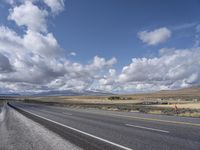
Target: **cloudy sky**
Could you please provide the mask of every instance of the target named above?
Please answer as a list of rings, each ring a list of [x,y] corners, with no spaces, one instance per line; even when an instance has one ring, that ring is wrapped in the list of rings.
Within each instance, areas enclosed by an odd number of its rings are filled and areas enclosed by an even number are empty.
[[[144,92],[169,89],[174,89],[198,85],[200,84],[200,1],[196,0],[134,0],[0,0],[0,93],[11,92],[37,92],[53,90],[100,90],[121,93],[127,93]]]

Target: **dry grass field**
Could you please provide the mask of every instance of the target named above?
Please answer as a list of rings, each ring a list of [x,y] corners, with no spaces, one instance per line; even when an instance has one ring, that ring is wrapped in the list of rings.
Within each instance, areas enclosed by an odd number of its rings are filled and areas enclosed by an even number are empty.
[[[50,96],[38,97],[40,96],[34,97],[20,97],[20,98],[36,100],[47,102],[51,102],[68,103],[85,103],[104,104],[113,104],[132,103],[138,103],[151,101],[154,102],[160,102],[167,101],[173,103],[184,103],[187,101],[200,101],[200,87],[191,87],[193,88],[188,88],[177,90],[161,91],[153,93],[134,94],[130,95],[115,95],[121,99],[109,99],[110,96]]]
[[[177,115],[184,116],[200,117],[200,87],[193,87],[177,90],[165,91],[161,91],[153,93],[134,94],[130,95],[123,95],[101,96],[45,96],[41,97],[37,96],[27,97],[12,97],[9,99],[22,100],[25,102],[44,103],[44,104],[55,105],[75,107],[82,107],[86,108],[90,107],[100,109],[120,111],[137,111],[145,113],[162,114],[174,115],[175,113],[174,109],[175,103],[178,108],[179,114]],[[3,99],[8,99],[7,97]]]
[[[179,104],[181,103],[176,104],[177,108],[183,109],[181,108],[188,109],[200,109],[200,102],[195,102],[197,103],[192,102],[190,103],[183,103]],[[168,104],[170,105],[167,104],[165,105],[153,105],[157,107],[170,108],[174,108],[175,106],[175,104]]]

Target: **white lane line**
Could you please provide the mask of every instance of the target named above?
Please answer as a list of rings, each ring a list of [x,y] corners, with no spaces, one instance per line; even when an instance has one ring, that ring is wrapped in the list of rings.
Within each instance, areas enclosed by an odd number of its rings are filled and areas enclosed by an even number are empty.
[[[64,112],[61,113],[67,115],[71,116],[72,114]]]
[[[170,132],[168,131],[158,129],[152,128],[141,126],[134,125],[130,124],[125,124],[126,126],[138,128],[150,130],[161,132],[168,133]]]
[[[40,118],[48,121],[61,126],[72,130],[88,136],[93,138],[104,142],[120,148],[126,150],[133,150],[133,149],[126,147],[116,143],[110,141],[96,136],[80,130],[69,126],[63,124],[52,120],[38,115],[20,108],[22,110],[28,113]]]

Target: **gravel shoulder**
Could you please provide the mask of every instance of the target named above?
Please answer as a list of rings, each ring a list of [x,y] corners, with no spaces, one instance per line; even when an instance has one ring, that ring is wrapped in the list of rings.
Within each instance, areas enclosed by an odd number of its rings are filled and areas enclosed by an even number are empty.
[[[45,128],[39,124],[27,118],[18,112],[14,110],[6,105],[1,109],[0,116],[0,149],[5,150],[3,149],[10,150],[62,150],[79,150],[82,149],[78,147],[65,140],[55,133],[52,132]]]

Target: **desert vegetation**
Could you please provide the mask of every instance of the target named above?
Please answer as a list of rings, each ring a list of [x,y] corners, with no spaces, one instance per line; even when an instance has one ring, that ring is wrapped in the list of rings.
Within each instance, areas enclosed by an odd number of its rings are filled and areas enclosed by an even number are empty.
[[[50,105],[55,105],[67,107],[93,108],[117,111],[129,111],[146,113],[159,114],[174,115],[183,116],[196,117],[200,117],[200,87],[193,87],[195,88],[190,88],[178,90],[170,91],[162,91],[154,93],[137,94],[129,95],[122,95],[100,96],[45,96],[41,97],[39,96],[19,97],[15,97],[5,98],[3,99],[18,100],[23,101],[27,103],[40,103]]]

